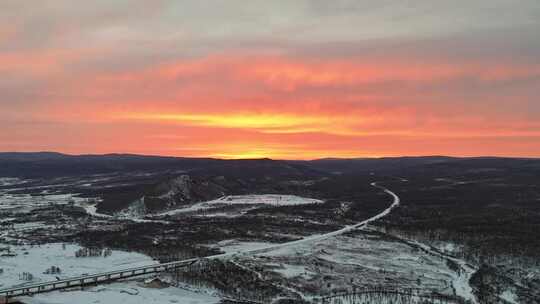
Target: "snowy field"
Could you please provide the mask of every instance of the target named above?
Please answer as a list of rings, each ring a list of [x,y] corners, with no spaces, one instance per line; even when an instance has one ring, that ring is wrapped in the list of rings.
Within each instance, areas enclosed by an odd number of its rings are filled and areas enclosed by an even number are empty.
[[[113,251],[111,255],[107,257],[84,257],[76,258],[74,253],[82,247],[71,244],[66,244],[64,249],[61,243],[55,243],[38,246],[12,246],[0,245],[0,248],[10,248],[9,253],[14,254],[14,257],[4,256],[0,256],[0,268],[4,270],[0,277],[0,288],[6,288],[14,286],[20,286],[31,283],[56,280],[56,277],[63,278],[78,276],[84,274],[89,274],[117,270],[127,268],[147,265],[155,263],[151,258],[141,254],[129,252],[117,251]],[[58,274],[44,274],[45,271],[52,266],[60,267],[62,273]],[[22,274],[26,272],[32,274],[33,280],[23,280]],[[7,254],[6,249],[0,253]]]
[[[280,274],[282,276],[287,279],[289,279],[302,276],[305,279],[310,279],[314,277],[315,273],[311,271],[304,265],[279,264],[267,264],[269,266],[275,266],[276,267],[273,271]]]
[[[349,304],[362,304],[366,303],[387,304],[429,304],[433,303],[440,304],[459,304],[454,301],[447,301],[439,300],[429,301],[428,302],[429,298],[416,296],[409,296],[405,297],[402,295],[397,294],[393,295],[392,294],[388,294],[383,297],[379,294],[366,294],[355,295],[351,296],[349,295],[338,297],[333,298],[330,303]]]
[[[65,205],[71,203],[79,204],[87,202],[90,199],[77,197],[78,194],[48,194],[44,191],[42,195],[19,194],[0,193],[0,211],[23,212],[28,212],[35,208],[40,207],[47,206],[52,204],[57,205]]]
[[[248,251],[261,249],[269,247],[276,244],[265,242],[246,242],[235,240],[226,240],[222,241],[211,247],[218,248],[222,251],[226,253],[232,253]]]
[[[121,303],[138,304],[166,303],[193,304],[208,304],[219,303],[220,298],[210,295],[202,293],[197,293],[179,288],[174,287],[160,288],[153,288],[147,287],[142,283],[132,281],[89,288],[82,291],[59,292],[55,292],[37,295],[33,297],[24,297],[20,299],[29,304],[69,304],[73,303],[84,304],[117,304]]]
[[[4,269],[0,276],[0,289],[45,281],[49,281],[82,275],[147,265],[155,263],[151,258],[141,254],[114,250],[109,257],[75,257],[75,252],[82,248],[77,245],[56,243],[39,246],[10,246],[9,254],[16,255],[12,257],[0,256],[0,269]],[[122,303],[177,303],[204,304],[218,303],[220,298],[214,295],[196,292],[174,287],[157,288],[147,285],[140,280],[129,281],[87,288],[83,290],[59,291],[20,298],[24,303],[33,304],[64,304],[73,303],[75,298],[77,303],[109,303],[113,304]],[[52,266],[60,267],[62,273],[56,274],[47,274],[43,273]],[[33,274],[32,280],[25,280],[24,272]],[[8,253],[7,246],[0,245],[3,254]]]
[[[227,204],[260,204],[274,206],[292,206],[301,205],[322,203],[322,201],[314,199],[301,197],[292,195],[279,195],[268,194],[264,195],[252,195],[232,196],[228,196],[222,199],[223,200],[227,201]]]
[[[285,278],[290,286],[311,286],[319,283],[320,293],[329,293],[335,289],[351,287],[351,281],[361,278],[363,286],[380,286],[392,281],[392,285],[401,288],[429,288],[450,295],[454,294],[455,282],[461,279],[457,273],[447,267],[445,260],[439,257],[430,255],[416,247],[405,243],[371,234],[356,233],[352,235],[341,235],[314,242],[298,243],[290,247],[284,247],[251,256],[236,256],[237,262],[251,269],[264,269],[264,272],[277,274],[276,282],[282,282]],[[218,243],[223,251],[230,252],[248,249],[264,248],[273,245],[268,243],[228,241]],[[296,291],[307,296],[316,296],[301,288]],[[329,286],[328,290],[324,289]]]
[[[247,209],[254,209],[267,206],[292,206],[314,204],[319,204],[324,202],[316,199],[302,197],[291,195],[284,195],[266,194],[264,195],[252,195],[230,196],[226,196],[215,200],[198,203],[188,207],[176,209],[158,214],[160,216],[169,215],[173,215],[181,213],[195,212],[199,212],[203,211],[211,213],[213,209],[217,209],[225,207],[241,206]]]

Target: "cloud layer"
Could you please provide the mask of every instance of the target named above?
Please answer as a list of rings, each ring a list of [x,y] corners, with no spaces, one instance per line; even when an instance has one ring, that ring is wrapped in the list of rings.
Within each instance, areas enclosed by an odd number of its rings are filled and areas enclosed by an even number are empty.
[[[540,156],[540,104],[539,100],[540,76],[540,4],[534,0],[508,1],[455,1],[447,4],[425,0],[397,3],[393,1],[113,1],[96,1],[86,4],[63,1],[8,1],[0,4],[0,149],[21,151],[52,150],[73,153],[124,152],[192,156],[302,158],[440,154],[471,155]]]

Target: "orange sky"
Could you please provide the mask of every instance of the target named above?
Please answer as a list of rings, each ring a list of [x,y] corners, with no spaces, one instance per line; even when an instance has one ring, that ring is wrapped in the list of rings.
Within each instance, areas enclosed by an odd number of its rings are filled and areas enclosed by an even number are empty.
[[[0,17],[0,148],[4,151],[56,151],[76,154],[112,152],[204,157],[309,159],[327,157],[369,157],[411,155],[502,156],[540,156],[540,104],[538,100],[540,84],[540,42],[536,30],[540,24],[534,13],[540,11],[537,1],[523,1],[524,8],[509,7],[502,1],[494,1],[490,11],[479,1],[469,1],[466,14],[457,7],[420,0],[417,10],[397,4],[379,7],[375,1],[338,1],[332,6],[318,6],[317,1],[271,3],[260,1],[230,3],[216,1],[213,11],[190,0],[182,6],[174,1],[157,1],[155,7],[133,0],[133,13],[118,3],[99,2],[76,8],[62,0],[48,6],[29,6],[14,2],[9,4],[12,14]],[[460,15],[461,23],[452,22]]]

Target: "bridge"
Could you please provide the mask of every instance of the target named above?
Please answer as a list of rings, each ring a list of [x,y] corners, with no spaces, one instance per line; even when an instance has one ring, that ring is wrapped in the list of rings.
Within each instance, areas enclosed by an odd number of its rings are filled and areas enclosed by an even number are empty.
[[[97,285],[134,277],[144,275],[170,271],[179,268],[191,265],[201,260],[201,258],[195,258],[186,260],[144,266],[88,275],[53,281],[43,282],[35,284],[16,287],[0,290],[0,299],[5,303],[9,303],[9,299],[19,296],[24,296],[48,292],[56,290],[88,286]]]

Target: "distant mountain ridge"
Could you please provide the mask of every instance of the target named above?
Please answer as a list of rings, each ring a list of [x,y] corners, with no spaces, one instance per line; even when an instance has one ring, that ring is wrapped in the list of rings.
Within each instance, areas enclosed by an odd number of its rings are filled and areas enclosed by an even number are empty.
[[[196,158],[129,154],[79,155],[72,155],[53,152],[0,152],[0,176],[25,177],[42,177],[96,174],[115,172],[146,171],[190,171],[197,170],[203,172],[207,171],[214,175],[260,175],[269,174],[275,176],[288,176],[324,173],[356,173],[374,171],[393,171],[401,169],[428,165],[459,164],[472,164],[499,165],[507,163],[514,165],[521,165],[528,162],[537,163],[540,159],[522,158],[487,157],[457,157],[435,156],[399,157],[369,158],[329,158],[313,160],[274,160],[266,158],[229,160],[210,158]]]

